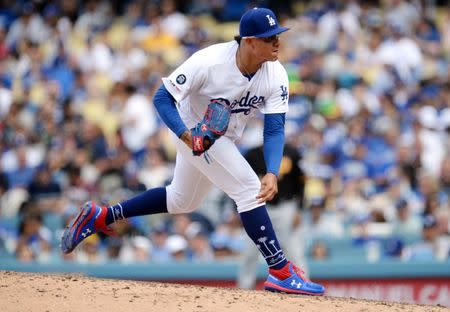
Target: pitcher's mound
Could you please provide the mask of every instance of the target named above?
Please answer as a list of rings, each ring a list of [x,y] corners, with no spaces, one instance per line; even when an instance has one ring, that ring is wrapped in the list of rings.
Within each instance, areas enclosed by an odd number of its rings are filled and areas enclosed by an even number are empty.
[[[378,312],[405,311],[446,311],[444,307],[405,304],[363,300],[348,298],[318,297],[279,294],[262,291],[255,291],[236,289],[195,286],[149,282],[101,279],[85,277],[80,275],[40,274],[5,271],[0,271],[0,285],[1,311],[6,312],[18,311],[53,312],[75,311],[80,312],[90,311],[127,312],[146,312],[153,311],[170,312],[174,311],[191,312],[220,312],[224,311],[255,312],[275,311],[279,312],[348,311],[374,311]]]

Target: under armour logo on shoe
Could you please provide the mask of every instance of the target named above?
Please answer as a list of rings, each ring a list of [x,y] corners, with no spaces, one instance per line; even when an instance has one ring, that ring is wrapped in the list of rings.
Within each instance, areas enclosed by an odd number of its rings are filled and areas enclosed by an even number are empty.
[[[300,282],[297,283],[296,280],[292,280],[291,282],[291,286],[295,286],[298,290],[302,285],[302,283]]]
[[[90,229],[86,229],[86,230],[84,233],[83,231],[81,235],[85,238],[91,233],[91,230]]]
[[[270,26],[272,26],[276,25],[276,23],[273,17],[269,15],[266,15],[267,18]]]

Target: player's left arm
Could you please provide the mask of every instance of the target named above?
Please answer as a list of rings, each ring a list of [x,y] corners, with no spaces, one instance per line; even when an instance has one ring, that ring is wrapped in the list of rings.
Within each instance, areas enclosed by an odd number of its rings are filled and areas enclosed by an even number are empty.
[[[261,188],[260,193],[257,197],[259,202],[270,201],[278,192],[278,174],[281,161],[283,154],[284,142],[284,138],[285,115],[288,110],[289,89],[288,82],[288,77],[285,70],[279,62],[271,63],[272,71],[271,76],[273,80],[271,93],[264,106],[261,110],[264,114],[264,157],[266,165],[266,174],[261,180]]]
[[[283,154],[284,142],[285,137],[284,133],[285,113],[275,113],[273,114],[266,114],[264,117],[264,157],[266,165],[266,173],[261,180],[261,190],[257,197],[260,202],[271,201],[278,192],[278,188],[277,179],[280,165]]]

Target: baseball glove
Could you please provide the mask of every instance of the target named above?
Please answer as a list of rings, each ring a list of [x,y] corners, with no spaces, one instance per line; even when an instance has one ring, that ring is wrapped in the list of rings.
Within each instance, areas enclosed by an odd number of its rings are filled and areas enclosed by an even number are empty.
[[[225,134],[226,130],[227,130],[231,114],[231,109],[228,100],[220,98],[218,99],[213,99],[209,104],[202,120],[196,126],[191,129],[193,155],[199,156],[210,148],[218,138]]]

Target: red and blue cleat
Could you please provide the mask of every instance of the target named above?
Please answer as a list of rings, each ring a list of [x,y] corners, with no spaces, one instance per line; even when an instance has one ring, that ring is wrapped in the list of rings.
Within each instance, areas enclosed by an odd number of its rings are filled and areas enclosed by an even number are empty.
[[[299,294],[312,295],[319,296],[324,294],[325,288],[321,285],[313,282],[302,276],[305,273],[290,262],[288,262],[285,267],[279,270],[269,269],[269,274],[268,278],[264,284],[265,290],[275,292],[279,292],[293,294]]]
[[[110,235],[114,233],[110,228],[106,226],[105,222],[107,211],[106,207],[99,206],[91,201],[87,201],[82,207],[78,214],[64,230],[61,241],[61,248],[63,253],[70,253],[85,239],[91,235],[100,231]]]

